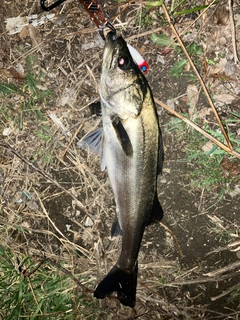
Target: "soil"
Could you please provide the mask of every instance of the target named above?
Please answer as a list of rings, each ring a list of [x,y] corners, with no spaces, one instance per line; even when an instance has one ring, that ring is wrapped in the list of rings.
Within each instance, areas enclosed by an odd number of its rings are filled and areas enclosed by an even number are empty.
[[[26,16],[33,14],[43,15],[37,1],[28,0],[23,8],[22,1],[18,0],[13,3],[8,1],[1,2],[1,30],[0,67],[2,75],[1,83],[13,83],[21,89],[27,75],[31,74],[36,80],[38,94],[49,89],[54,95],[41,99],[37,96],[30,101],[32,109],[22,105],[22,96],[15,93],[1,100],[1,141],[10,145],[17,153],[4,146],[0,152],[1,206],[1,225],[8,221],[9,239],[0,239],[5,246],[27,252],[36,262],[43,254],[57,261],[66,261],[85,276],[87,288],[93,289],[116,261],[120,250],[120,239],[110,239],[110,232],[115,213],[115,204],[106,173],[100,170],[99,158],[77,147],[77,141],[100,122],[100,118],[92,113],[88,106],[98,100],[98,84],[100,76],[103,43],[88,16],[76,2],[71,1],[53,11],[55,16],[40,26],[28,25],[19,33],[8,35],[4,20],[11,17]],[[133,310],[123,307],[114,299],[106,299],[100,302],[87,293],[85,299],[91,303],[89,318],[94,319],[171,319],[238,319],[240,313],[239,294],[240,241],[239,232],[240,222],[239,195],[239,160],[228,155],[221,158],[220,173],[215,183],[209,187],[203,185],[202,180],[213,171],[212,158],[205,157],[205,163],[209,161],[209,168],[201,164],[198,159],[189,157],[193,152],[204,153],[201,149],[207,141],[190,126],[185,125],[157,104],[160,124],[162,129],[165,153],[163,173],[158,179],[158,194],[165,214],[161,224],[149,226],[145,232],[139,256],[139,277],[136,306]],[[160,27],[168,35],[172,37],[172,32],[167,24],[161,25],[164,18],[163,12],[150,11],[154,23],[140,28],[134,22],[134,18],[141,8],[140,4],[131,4],[114,22],[125,36],[145,56],[151,68],[146,76],[152,89],[154,97],[173,106],[175,110],[195,119],[203,128],[207,123],[213,130],[217,130],[217,121],[212,112],[200,116],[201,110],[210,109],[204,93],[200,95],[194,111],[189,106],[186,93],[189,83],[201,88],[193,72],[186,67],[176,78],[170,74],[174,62],[184,59],[184,54],[173,51],[166,54],[165,47],[158,46],[149,40],[151,32]],[[239,65],[234,65],[229,18],[220,20],[215,17],[216,11],[210,11],[193,25],[191,33],[195,41],[205,52],[192,57],[206,83],[211,94],[226,95],[221,99],[232,99],[230,103],[225,100],[216,103],[217,109],[223,120],[229,120],[231,113],[239,114],[239,97],[235,90],[239,85]],[[176,19],[175,23],[180,34],[196,18],[189,15]],[[206,59],[214,60],[217,56],[227,60],[218,73],[206,65]],[[126,4],[117,5],[111,0],[106,6],[111,17],[125,8]],[[230,132],[239,140],[239,122],[228,126]],[[234,69],[234,73],[223,73],[228,62]],[[237,48],[239,53],[239,25],[236,21]],[[238,19],[240,12],[239,6],[234,6],[234,14]],[[33,96],[32,92],[25,91],[24,99],[29,101],[27,95]],[[186,32],[183,37],[186,43],[191,41]],[[17,230],[17,225],[27,232],[23,235]],[[75,319],[84,319],[89,317],[78,315]],[[60,120],[53,120],[52,113]],[[198,169],[198,175],[190,175]],[[59,188],[56,181],[66,189]]]

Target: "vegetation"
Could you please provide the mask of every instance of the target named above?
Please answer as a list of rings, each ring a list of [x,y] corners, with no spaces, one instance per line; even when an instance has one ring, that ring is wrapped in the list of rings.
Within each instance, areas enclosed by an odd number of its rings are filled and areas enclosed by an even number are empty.
[[[49,261],[44,258],[39,263],[34,264],[30,258],[24,254],[17,253],[16,256],[9,248],[5,249],[0,245],[0,256],[1,260],[0,269],[0,294],[1,298],[0,305],[0,314],[2,319],[11,320],[16,320],[24,318],[31,319],[74,319],[83,319],[92,312],[90,309],[84,311],[84,306],[87,301],[82,295],[73,280],[67,275],[60,271],[58,267],[53,266]],[[75,316],[73,315],[77,310],[78,312]],[[59,267],[63,269],[61,265]],[[76,275],[74,277],[80,277]]]
[[[161,179],[168,179],[168,167],[171,162],[184,162],[190,169],[184,172],[175,198],[164,200],[169,227],[155,247],[155,234],[151,235],[144,245],[146,249],[141,257],[142,273],[139,278],[137,310],[131,311],[117,304],[114,299],[101,302],[92,298],[92,289],[112,263],[116,249],[115,242],[109,240],[109,226],[112,221],[115,209],[105,173],[100,171],[98,160],[76,149],[76,137],[81,137],[97,123],[95,117],[86,112],[88,104],[99,95],[93,88],[98,83],[101,58],[98,47],[88,53],[78,48],[86,39],[79,30],[79,25],[86,25],[86,16],[72,10],[69,25],[49,23],[44,31],[42,45],[46,46],[42,52],[36,47],[29,53],[28,41],[21,40],[23,47],[19,48],[19,38],[15,37],[12,45],[25,70],[19,78],[4,78],[0,84],[0,132],[1,136],[0,167],[0,318],[8,320],[16,319],[136,319],[186,319],[190,317],[214,318],[224,319],[228,316],[222,312],[211,313],[206,306],[211,301],[205,300],[201,311],[201,303],[193,299],[208,293],[208,287],[201,283],[207,267],[211,270],[223,266],[226,261],[216,254],[211,265],[201,268],[200,258],[191,266],[182,261],[175,243],[177,238],[183,247],[189,244],[193,231],[201,218],[206,222],[204,232],[214,238],[213,248],[230,252],[232,261],[236,251],[230,251],[229,244],[239,241],[239,224],[237,214],[229,217],[229,211],[206,215],[207,209],[214,206],[233,190],[239,195],[239,160],[211,142],[206,149],[207,138],[179,119],[165,114],[166,124],[163,129],[166,140],[166,164]],[[146,1],[137,3],[120,2],[118,12],[122,13],[115,22],[120,24],[125,18],[125,8],[130,6],[129,11],[132,19],[129,26],[122,25],[132,35],[135,31],[138,48],[144,43],[145,31],[166,27],[163,32],[155,31],[150,36],[150,62],[163,52],[166,56],[164,81],[171,83],[171,99],[185,94],[186,88],[181,87],[182,82],[198,84],[196,76],[190,71],[189,64],[181,47],[167,27],[167,20],[161,9],[162,1]],[[190,105],[185,99],[175,106],[179,113],[189,118],[222,143],[226,141],[212,113],[209,118],[200,116],[201,107]],[[168,12],[173,22],[181,25],[182,18],[194,20],[205,10],[215,9],[222,1],[216,1],[208,7],[198,2],[193,4],[188,0],[169,2]],[[202,44],[201,36],[191,41],[184,42],[191,59],[205,77],[204,68],[218,65],[226,56],[226,52],[219,52],[216,57],[208,53]],[[235,150],[240,153],[239,131],[240,116],[238,111],[230,111],[224,116],[222,121]],[[205,194],[207,205],[196,213],[193,207],[180,211],[179,202],[197,190]],[[52,109],[71,132],[68,136],[47,114]],[[58,100],[67,89],[71,98],[72,92],[76,93],[75,103],[56,104]],[[226,284],[227,274],[225,278],[211,277],[209,283]],[[179,183],[173,180],[164,184],[160,192],[167,193],[167,188]],[[235,286],[231,296],[232,301],[239,300],[239,287]],[[179,279],[185,280],[189,291],[185,294],[181,290],[185,288],[184,284],[172,284]],[[223,85],[227,87],[229,78],[219,73]],[[16,153],[2,146],[4,142],[16,149]],[[229,284],[235,274],[229,266]],[[173,133],[175,143],[169,145],[168,138]],[[199,99],[205,107],[206,97],[203,93]],[[167,243],[161,255],[155,250]],[[87,214],[83,214],[76,197],[85,208]],[[191,279],[198,283],[191,292]],[[176,152],[177,158],[168,158],[171,152]],[[158,94],[158,75],[156,79],[155,93]],[[181,192],[185,188],[187,192],[181,200]],[[240,313],[234,309],[235,314],[237,319]],[[27,58],[21,57],[22,53],[27,53]],[[211,92],[212,98],[215,102],[215,94]],[[188,228],[190,219],[194,223]],[[178,226],[181,232],[176,236]],[[144,49],[148,54],[148,44]],[[194,239],[201,235],[193,234]],[[47,178],[51,174],[52,182]],[[65,186],[65,191],[58,187]],[[23,157],[18,159],[17,153]]]

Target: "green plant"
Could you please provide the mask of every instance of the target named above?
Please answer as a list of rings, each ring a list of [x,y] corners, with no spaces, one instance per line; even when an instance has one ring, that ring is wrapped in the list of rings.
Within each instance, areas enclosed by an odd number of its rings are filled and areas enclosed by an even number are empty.
[[[152,25],[153,23],[153,17],[149,14],[149,10],[147,8],[143,7],[137,11],[137,12],[135,16],[135,21],[136,25],[138,25],[142,27],[146,27]]]
[[[23,84],[17,86],[13,83],[4,83],[0,84],[0,92],[4,98],[8,95],[8,100],[4,100],[4,104],[2,103],[0,114],[7,121],[13,121],[15,126],[17,126],[21,131],[23,128],[25,118],[26,121],[33,118],[41,121],[45,120],[44,111],[42,107],[43,104],[49,101],[53,96],[52,92],[50,90],[43,88],[40,84],[44,79],[42,74],[34,74],[34,70],[33,65],[35,60],[33,56],[29,56],[26,60],[27,70],[28,68],[28,73],[25,78]]]
[[[0,245],[0,258],[1,262],[0,267],[0,312],[2,319],[11,320],[16,320],[24,318],[31,319],[73,319],[73,311],[75,303],[79,304],[80,300],[75,297],[74,285],[68,276],[59,272],[59,269],[46,262],[42,265],[34,265],[28,256],[20,253],[17,258],[10,249],[5,249]]]
[[[203,188],[209,191],[219,187],[221,191],[218,192],[220,198],[222,196],[222,192],[227,188],[227,184],[235,178],[237,179],[231,171],[231,166],[234,171],[236,166],[233,159],[223,150],[214,145],[212,147],[210,151],[202,152],[202,148],[208,140],[202,135],[196,131],[186,126],[181,120],[175,118],[170,121],[171,125],[169,130],[173,130],[178,132],[179,139],[184,133],[184,139],[187,143],[184,147],[184,151],[187,157],[187,161],[194,165],[188,175],[190,181],[193,188]],[[213,136],[216,137],[223,142],[224,140],[223,134],[216,129],[209,128],[209,126],[205,126],[205,130]],[[236,139],[234,134],[229,132],[229,136],[231,140],[236,146],[236,150],[240,150],[240,141]],[[228,167],[228,174],[224,174],[224,167]],[[168,122],[167,126],[169,126]]]
[[[194,5],[194,7],[191,3],[191,8],[188,8],[189,4],[189,2],[185,0],[181,0],[179,1],[173,0],[175,1],[171,1],[170,13],[175,16],[180,15],[186,15],[186,14],[198,12],[206,8],[207,6],[208,5],[204,5],[198,6]],[[160,1],[145,1],[143,2],[145,6],[150,8],[157,7],[161,6],[164,2],[163,0],[158,0]],[[186,5],[186,7],[182,7],[185,5]],[[179,10],[181,11],[176,11]]]
[[[173,77],[178,78],[182,73],[184,69],[188,62],[187,59],[182,59],[179,61],[175,62],[170,72],[170,75]]]
[[[182,51],[179,44],[176,43],[170,38],[166,35],[162,33],[163,34],[159,34],[153,33],[150,37],[153,43],[166,47],[170,47],[174,49],[179,55]],[[174,63],[173,67],[171,68],[170,75],[177,78],[181,75],[184,69],[188,62],[188,60],[184,58]],[[194,58],[197,56],[202,55],[203,51],[201,47],[195,43],[194,42],[190,44],[189,44],[186,49],[191,57]]]
[[[189,1],[183,0],[178,0],[180,1],[173,0],[172,2],[171,0],[171,5],[170,10],[171,14],[175,16],[180,15],[185,15],[191,13],[195,13],[200,11],[206,8],[208,6],[206,5],[200,5],[202,6],[192,5],[190,2],[191,8],[189,8]],[[186,5],[186,7],[183,6]],[[178,10],[180,11],[177,11]]]

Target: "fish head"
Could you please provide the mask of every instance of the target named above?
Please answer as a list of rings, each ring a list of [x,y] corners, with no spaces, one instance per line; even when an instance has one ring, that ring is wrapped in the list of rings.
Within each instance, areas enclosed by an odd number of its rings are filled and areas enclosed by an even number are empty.
[[[119,67],[122,71],[130,69],[131,67],[135,67],[135,64],[125,41],[121,36],[117,37],[115,33],[111,32],[107,34],[106,41],[103,56],[103,62],[102,66],[103,72],[106,71],[110,72],[118,69]]]
[[[146,94],[148,84],[143,74],[132,58],[126,42],[121,36],[117,37],[115,33],[111,32],[107,36],[103,55],[102,70],[100,85],[100,94],[102,101],[106,107],[107,107],[115,113],[122,119],[126,119],[130,116],[138,116],[141,110],[145,94]]]

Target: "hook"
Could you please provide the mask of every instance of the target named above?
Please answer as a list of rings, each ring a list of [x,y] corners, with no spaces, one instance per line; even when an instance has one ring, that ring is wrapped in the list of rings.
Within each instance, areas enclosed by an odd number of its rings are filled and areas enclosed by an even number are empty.
[[[45,6],[45,1],[47,0],[40,0],[40,4],[42,9],[45,11],[50,11],[56,7],[58,6],[65,1],[67,0],[57,0],[56,2],[49,6]]]

